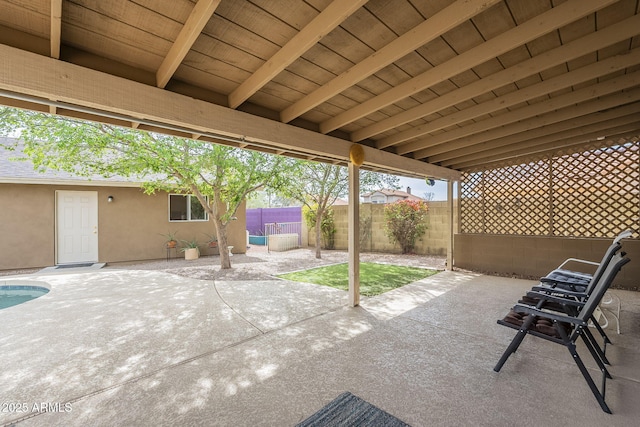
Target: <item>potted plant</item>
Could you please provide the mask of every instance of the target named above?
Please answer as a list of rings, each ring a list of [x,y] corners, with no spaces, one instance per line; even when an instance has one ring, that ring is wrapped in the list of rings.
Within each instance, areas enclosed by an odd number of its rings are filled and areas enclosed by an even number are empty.
[[[212,249],[212,254],[219,254],[217,236],[212,234],[205,234],[207,237],[207,243],[208,247]]]
[[[206,235],[208,240],[207,241],[209,247],[212,248],[217,248],[218,246],[217,236],[210,234],[206,234],[205,232],[205,236]]]
[[[169,232],[166,234],[160,234],[166,238],[165,243],[167,248],[176,248],[178,242],[176,236],[177,232]]]
[[[185,260],[193,260],[198,259],[200,254],[199,249],[199,245],[195,238],[192,240],[182,240],[182,246],[181,250],[185,253]]]

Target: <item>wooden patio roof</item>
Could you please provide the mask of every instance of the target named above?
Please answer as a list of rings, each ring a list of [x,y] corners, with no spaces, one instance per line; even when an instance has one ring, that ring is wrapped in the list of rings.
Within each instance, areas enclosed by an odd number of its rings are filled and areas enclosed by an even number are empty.
[[[364,146],[366,168],[456,181],[460,172],[507,159],[520,158],[567,146],[579,147],[597,139],[612,144],[640,136],[640,2],[636,0],[349,0],[131,0],[0,0],[0,103],[170,133],[303,158],[346,164],[352,143]]]

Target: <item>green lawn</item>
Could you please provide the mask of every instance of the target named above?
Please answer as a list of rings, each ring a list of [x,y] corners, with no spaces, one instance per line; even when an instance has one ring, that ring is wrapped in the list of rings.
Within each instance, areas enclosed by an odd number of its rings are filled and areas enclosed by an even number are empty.
[[[426,269],[393,265],[372,263],[360,263],[360,294],[366,296],[374,296],[435,274],[437,270]],[[294,281],[311,283],[329,286],[343,290],[348,290],[348,263],[340,264],[310,269],[292,273],[278,275],[278,277]]]

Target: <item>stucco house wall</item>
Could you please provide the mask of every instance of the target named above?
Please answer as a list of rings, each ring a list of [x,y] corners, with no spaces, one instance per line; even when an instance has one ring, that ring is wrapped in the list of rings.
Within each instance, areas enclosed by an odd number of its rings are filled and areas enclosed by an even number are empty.
[[[93,191],[98,192],[98,261],[108,263],[166,258],[167,254],[162,233],[177,232],[177,238],[188,240],[195,239],[201,242],[200,250],[203,256],[213,252],[206,246],[207,238],[205,234],[214,234],[214,227],[211,220],[204,222],[168,222],[168,193],[144,194],[140,188],[60,185],[14,184],[0,183],[0,222],[3,232],[3,243],[0,247],[0,270],[51,266],[56,264],[56,223],[55,210],[56,190]],[[246,253],[245,210],[243,204],[237,214],[237,219],[229,225],[229,244],[234,246],[233,253]],[[171,257],[182,256],[179,250],[170,252]],[[109,204],[107,197],[112,196],[115,200]]]
[[[378,190],[372,192],[366,193],[361,196],[363,204],[386,204],[393,203],[400,200],[406,200],[404,199],[419,201],[424,200],[419,197],[412,194],[410,187],[407,187],[407,191],[386,189]]]
[[[570,257],[600,262],[606,250],[612,244],[612,239],[503,235],[473,234],[456,234],[454,238],[454,267],[490,273],[524,275],[535,277],[543,276]],[[616,277],[614,286],[632,290],[640,290],[640,263],[636,262],[640,257],[640,240],[634,239],[623,240],[623,247],[632,261],[625,266]],[[570,268],[579,268],[576,264],[566,266]]]
[[[61,172],[48,171],[44,173],[34,172],[31,162],[11,160],[22,155],[18,152],[11,152],[0,147],[0,227],[2,239],[0,246],[0,270],[6,270],[52,266],[58,263],[56,251],[56,195],[58,191],[84,191],[97,193],[97,216],[98,262],[112,263],[116,262],[161,259],[168,257],[163,234],[176,231],[178,239],[199,241],[202,255],[214,254],[214,250],[207,248],[208,235],[215,235],[213,221],[169,221],[169,194],[161,191],[153,195],[144,194],[139,183],[130,182],[121,177],[84,179]],[[229,245],[234,247],[232,253],[245,253],[247,245],[245,204],[243,203],[228,228]],[[12,145],[15,141],[8,138],[0,138],[0,145]],[[184,256],[179,250],[173,250],[168,254],[172,257]],[[113,202],[108,202],[108,196],[113,196]]]

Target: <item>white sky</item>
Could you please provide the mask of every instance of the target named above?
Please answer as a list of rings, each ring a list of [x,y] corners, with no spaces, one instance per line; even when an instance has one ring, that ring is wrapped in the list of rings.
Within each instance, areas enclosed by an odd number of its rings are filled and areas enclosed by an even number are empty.
[[[447,182],[436,180],[434,186],[428,186],[424,179],[409,178],[403,177],[399,177],[400,190],[406,191],[407,186],[411,187],[411,194],[424,198],[426,192],[434,193],[433,201],[445,201],[447,198]]]

